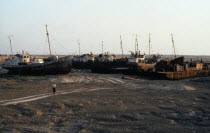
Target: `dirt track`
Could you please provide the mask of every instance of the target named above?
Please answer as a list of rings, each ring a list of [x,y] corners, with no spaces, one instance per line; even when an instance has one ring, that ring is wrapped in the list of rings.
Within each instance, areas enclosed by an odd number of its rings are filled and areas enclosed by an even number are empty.
[[[82,72],[74,71],[68,75],[48,76],[9,76],[1,75],[0,80],[0,132],[12,132],[16,133],[20,132],[61,133],[78,132],[82,133],[95,132],[105,133],[116,132],[180,132],[210,132],[210,78],[199,78],[176,81],[158,80],[152,80],[141,78],[138,80],[122,80],[123,75],[113,74],[104,75],[102,74],[94,74],[87,72]],[[58,87],[56,95],[51,93],[51,82],[56,82]]]

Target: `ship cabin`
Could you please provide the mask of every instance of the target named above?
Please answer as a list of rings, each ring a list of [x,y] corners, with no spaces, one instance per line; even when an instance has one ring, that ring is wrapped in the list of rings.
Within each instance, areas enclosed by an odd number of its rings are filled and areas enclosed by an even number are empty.
[[[95,59],[93,54],[84,54],[80,56],[76,56],[72,58],[74,59],[71,59],[76,62],[86,62],[84,63],[89,62],[94,62],[94,58]]]
[[[22,54],[22,58],[21,61],[22,59],[21,63],[29,63],[30,61],[30,56],[28,52],[24,52],[23,50]]]
[[[106,54],[101,54],[97,57],[96,58],[95,60],[98,60],[100,62],[114,62],[112,61],[116,60],[116,56],[112,54],[110,54],[107,52],[104,53]]]
[[[128,58],[128,64],[132,64],[143,63],[145,60],[145,56],[146,58],[145,54],[140,54],[140,50],[139,52],[134,52],[136,53],[131,52],[131,56],[132,57]]]
[[[11,57],[13,58],[6,59],[4,65],[13,66],[14,65],[18,65],[22,63],[29,63],[30,62],[30,58],[29,53],[23,51],[23,54],[22,55],[18,54],[17,54],[13,56]]]

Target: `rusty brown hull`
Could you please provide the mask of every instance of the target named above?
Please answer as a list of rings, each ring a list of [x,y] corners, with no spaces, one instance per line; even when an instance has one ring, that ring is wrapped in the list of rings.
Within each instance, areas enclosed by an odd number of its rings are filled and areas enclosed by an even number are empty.
[[[167,79],[176,80],[190,78],[201,77],[205,77],[210,76],[210,70],[204,70],[200,71],[191,71],[175,72],[139,72],[139,75],[147,76],[155,79]]]
[[[210,76],[210,70],[203,70],[201,71],[191,71],[177,72],[164,72],[160,74],[162,74],[168,79],[176,79],[174,80],[179,79],[191,78],[198,77],[205,77]]]
[[[153,70],[154,66],[155,68],[156,63],[149,64],[143,63],[137,63],[136,67],[137,65],[137,70],[141,70],[139,71],[143,70],[144,71]]]

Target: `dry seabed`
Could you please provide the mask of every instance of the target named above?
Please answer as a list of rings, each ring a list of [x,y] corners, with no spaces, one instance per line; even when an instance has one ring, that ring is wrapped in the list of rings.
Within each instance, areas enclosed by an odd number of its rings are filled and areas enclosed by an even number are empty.
[[[116,132],[120,133],[125,132],[180,132],[210,132],[210,104],[210,78],[199,78],[175,81],[159,80],[150,80],[139,77],[141,80],[130,80],[122,79],[123,75],[113,74],[95,74],[87,72],[75,72],[67,75],[47,76],[0,76],[0,132],[7,133],[7,132],[18,133],[32,132],[37,133],[78,133],[76,132],[85,133],[110,133]],[[51,82],[56,82],[57,86],[57,93],[52,95]]]

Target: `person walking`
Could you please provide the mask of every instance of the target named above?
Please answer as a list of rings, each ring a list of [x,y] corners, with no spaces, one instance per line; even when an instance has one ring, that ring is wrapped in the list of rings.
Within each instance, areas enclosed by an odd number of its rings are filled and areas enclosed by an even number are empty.
[[[56,84],[54,82],[52,85],[53,92],[55,95],[56,89]]]

